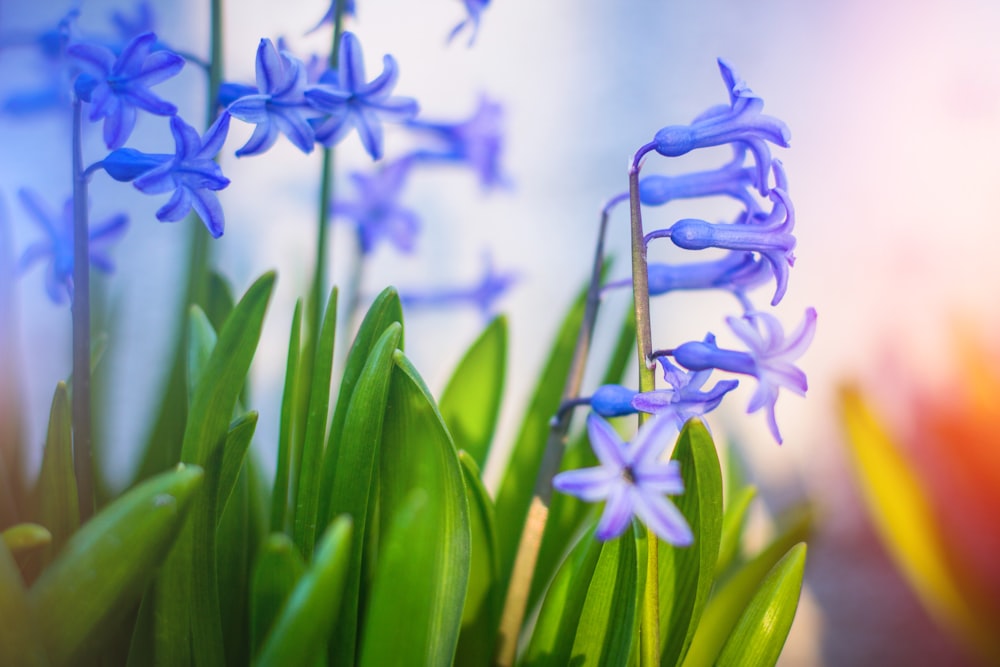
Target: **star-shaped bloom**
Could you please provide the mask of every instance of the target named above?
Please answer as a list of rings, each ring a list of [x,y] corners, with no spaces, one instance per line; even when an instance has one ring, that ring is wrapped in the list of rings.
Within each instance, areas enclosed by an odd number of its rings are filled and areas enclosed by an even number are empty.
[[[419,105],[411,98],[390,96],[398,78],[398,67],[392,55],[384,55],[382,73],[371,82],[367,82],[360,43],[353,33],[345,32],[341,38],[337,71],[326,72],[317,85],[306,90],[305,95],[310,104],[326,116],[313,121],[316,140],[328,147],[336,144],[355,127],[366,150],[374,160],[381,158],[383,151],[383,139],[382,120],[400,122],[415,117]]]
[[[356,191],[356,198],[352,200],[337,200],[330,209],[333,215],[351,220],[357,231],[362,253],[366,256],[372,252],[381,240],[389,241],[404,253],[412,253],[420,226],[420,219],[413,210],[403,206],[399,201],[413,162],[404,158],[381,167],[372,176],[356,172],[350,175]]]
[[[54,303],[61,304],[72,298],[74,257],[73,236],[74,219],[72,198],[67,199],[60,215],[54,215],[34,192],[23,188],[18,194],[22,204],[33,220],[45,233],[44,239],[31,244],[26,248],[19,261],[18,272],[23,272],[39,261],[47,260],[45,283],[46,292]],[[126,214],[118,214],[91,227],[89,233],[89,254],[91,266],[106,273],[113,271],[114,265],[108,254],[110,244],[120,239],[124,232],[128,220]]]
[[[237,156],[248,156],[265,152],[273,145],[280,133],[285,134],[294,145],[306,154],[312,151],[315,138],[314,131],[307,118],[316,114],[307,103],[303,94],[307,84],[306,68],[299,59],[284,51],[279,52],[271,41],[265,38],[260,41],[256,56],[256,90],[250,94],[243,95],[228,105],[227,110],[231,115],[246,122],[256,124],[253,134],[246,144],[235,152]]]
[[[414,152],[414,157],[425,162],[464,163],[473,169],[478,176],[481,187],[485,189],[508,185],[510,181],[503,172],[501,162],[503,147],[503,106],[483,95],[477,108],[469,119],[458,122],[433,122],[417,119],[407,122],[408,128],[432,135],[443,144],[440,149],[425,149]]]
[[[469,47],[473,46],[478,33],[482,13],[489,4],[489,0],[463,0],[463,2],[467,15],[462,21],[455,26],[449,34],[447,41],[450,42],[463,30],[468,26],[470,29],[470,36],[467,45]]]
[[[780,444],[782,440],[777,424],[774,410],[780,387],[802,396],[807,391],[807,379],[803,371],[793,364],[807,349],[814,335],[817,317],[815,309],[807,308],[803,324],[787,339],[780,323],[772,314],[753,311],[739,318],[729,317],[727,322],[732,330],[748,348],[747,352],[719,348],[713,335],[709,334],[703,342],[688,342],[673,350],[673,357],[678,364],[690,370],[701,371],[713,368],[756,377],[758,386],[748,406],[748,413],[767,407],[768,425],[776,441]]]
[[[730,64],[720,58],[718,64],[730,96],[730,105],[720,105],[711,108],[699,116],[689,125],[678,125],[665,127],[656,133],[653,144],[657,152],[668,157],[679,156],[698,148],[740,142],[746,145],[754,155],[758,174],[757,184],[762,196],[767,194],[767,175],[771,168],[771,158],[768,142],[784,147],[789,146],[790,132],[784,121],[761,113],[764,103],[735,72]]]
[[[595,533],[597,538],[603,540],[613,539],[625,531],[634,515],[662,540],[676,546],[687,546],[693,542],[693,534],[683,515],[665,496],[682,494],[685,488],[677,461],[660,461],[665,449],[675,441],[677,433],[673,420],[654,417],[641,427],[632,442],[626,444],[607,421],[593,413],[588,418],[587,425],[591,446],[600,463],[598,467],[563,472],[553,478],[553,488],[588,502],[607,501]]]
[[[94,43],[80,42],[69,46],[66,52],[86,70],[76,78],[75,89],[78,96],[91,105],[90,120],[95,121],[104,118],[103,135],[107,147],[112,150],[123,146],[134,128],[138,109],[161,116],[173,116],[178,111],[174,105],[154,95],[148,88],[174,76],[182,69],[185,61],[181,56],[167,50],[151,51],[157,39],[154,33],[146,32],[132,39],[117,57],[108,47]]]
[[[149,194],[173,193],[170,200],[156,212],[156,217],[163,222],[178,222],[193,208],[215,239],[223,234],[225,224],[223,211],[215,192],[226,187],[230,182],[213,159],[221,149],[228,131],[230,115],[223,113],[206,131],[203,137],[199,137],[197,131],[177,116],[171,117],[171,129],[176,149],[173,156],[146,154],[128,149],[120,149],[101,162],[108,174],[120,181],[134,179],[133,185],[142,192]]]

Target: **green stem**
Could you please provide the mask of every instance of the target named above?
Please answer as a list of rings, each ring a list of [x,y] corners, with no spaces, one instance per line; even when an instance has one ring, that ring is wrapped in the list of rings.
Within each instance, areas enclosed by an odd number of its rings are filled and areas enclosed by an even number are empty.
[[[73,105],[72,165],[73,177],[73,243],[74,247],[72,325],[72,364],[73,370],[72,415],[74,462],[78,490],[80,521],[85,522],[93,515],[95,504],[93,480],[92,426],[91,421],[90,320],[89,251],[89,232],[87,198],[87,181],[83,166],[82,151],[82,102],[74,96]]]
[[[636,154],[629,171],[629,193],[632,245],[632,275],[636,328],[639,378],[639,392],[647,392],[655,389],[655,377],[650,362],[652,350],[649,303],[647,255],[642,223],[638,184],[642,157],[649,147],[643,147]],[[660,664],[659,613],[658,539],[649,531],[647,543],[646,581],[640,623],[640,646],[639,663],[641,667],[654,667]],[[638,418],[640,426],[648,416],[639,411]]]

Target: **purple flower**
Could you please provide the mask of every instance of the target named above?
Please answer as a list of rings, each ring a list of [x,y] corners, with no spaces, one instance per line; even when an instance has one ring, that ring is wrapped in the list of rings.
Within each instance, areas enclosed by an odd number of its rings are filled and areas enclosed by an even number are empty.
[[[462,304],[473,304],[484,317],[491,317],[496,311],[496,302],[509,291],[520,277],[514,272],[500,273],[496,272],[491,256],[485,254],[486,267],[481,279],[470,287],[448,287],[421,293],[412,291],[401,294],[401,301],[405,307],[444,307]]]
[[[178,111],[174,105],[154,95],[148,88],[172,77],[182,69],[185,61],[181,56],[166,50],[150,52],[157,39],[154,33],[147,32],[136,37],[127,44],[118,57],[107,47],[91,43],[78,43],[70,45],[67,50],[68,54],[81,64],[85,72],[76,78],[75,91],[79,97],[91,104],[90,120],[95,121],[104,118],[103,135],[107,147],[112,150],[123,146],[135,126],[138,108],[157,115],[172,116]]]
[[[246,122],[256,124],[253,134],[246,144],[235,153],[240,157],[263,153],[273,145],[280,133],[284,133],[295,146],[305,153],[311,153],[315,138],[313,129],[306,118],[315,114],[307,104],[303,94],[307,85],[306,69],[299,59],[284,51],[279,53],[269,39],[261,39],[256,54],[256,88],[253,93],[243,95],[228,105],[227,110],[231,115]]]
[[[133,183],[136,188],[147,194],[173,193],[170,200],[156,212],[156,217],[163,222],[178,222],[193,208],[215,239],[223,234],[225,222],[223,212],[215,192],[226,187],[230,182],[213,159],[221,149],[229,129],[229,114],[223,113],[206,131],[203,137],[199,137],[197,131],[177,116],[171,117],[171,130],[176,146],[175,155],[166,157],[135,152],[133,164],[139,167],[162,160],[159,164],[138,176]],[[125,166],[114,164],[114,169],[127,176],[139,170],[128,171]],[[107,167],[110,156],[101,165],[114,177],[114,173]],[[119,151],[116,162],[125,162]]]
[[[319,84],[306,90],[304,94],[311,105],[327,117],[313,121],[316,140],[328,147],[338,143],[355,127],[366,150],[374,160],[381,158],[383,151],[383,133],[380,120],[405,121],[416,115],[419,106],[412,98],[390,96],[398,77],[398,67],[392,55],[384,55],[383,72],[371,82],[367,82],[360,43],[352,33],[346,31],[341,38],[338,70],[325,73]]]
[[[689,125],[668,126],[658,131],[655,136],[653,145],[660,154],[670,157],[683,155],[697,148],[740,142],[746,144],[754,155],[758,173],[758,188],[762,195],[768,194],[767,175],[771,167],[771,160],[768,142],[785,147],[789,146],[790,132],[784,121],[762,114],[763,100],[753,92],[726,61],[720,58],[718,62],[720,71],[729,91],[730,106],[722,105],[711,108],[699,116]]]
[[[631,443],[624,443],[609,423],[594,413],[588,417],[587,426],[591,444],[601,466],[560,473],[553,478],[553,488],[588,502],[607,501],[595,534],[598,539],[607,540],[616,537],[625,531],[634,515],[662,540],[676,546],[687,546],[693,542],[693,535],[683,515],[665,496],[681,494],[685,490],[678,462],[659,460],[665,450],[676,439],[676,429],[672,420],[654,417],[641,427]]]
[[[73,198],[66,199],[61,215],[55,215],[48,209],[34,192],[23,188],[18,194],[23,205],[34,221],[45,232],[45,238],[28,246],[19,260],[18,271],[24,272],[37,262],[47,259],[45,285],[48,296],[54,303],[61,304],[72,298],[74,257],[73,238]],[[128,221],[126,214],[119,214],[91,227],[89,234],[89,253],[91,265],[105,273],[113,271],[114,265],[107,253],[111,244],[122,237]]]
[[[155,27],[155,16],[150,2],[142,1],[135,4],[134,9],[134,15],[128,15],[120,10],[113,11],[111,15],[111,21],[122,43],[126,43],[141,34],[154,31]]]
[[[412,252],[420,225],[419,218],[415,212],[401,205],[399,200],[413,162],[405,158],[383,166],[370,176],[355,172],[350,175],[356,191],[356,198],[350,201],[338,200],[332,206],[332,215],[350,219],[355,224],[363,255],[369,255],[381,240],[387,240],[404,253]]]
[[[690,370],[701,371],[713,368],[755,377],[759,385],[748,406],[749,414],[766,406],[768,413],[768,425],[777,442],[782,442],[774,411],[779,389],[783,387],[803,396],[808,388],[805,374],[792,363],[805,352],[814,336],[817,316],[815,309],[808,307],[802,324],[787,340],[778,319],[767,313],[755,312],[749,313],[740,318],[728,317],[727,322],[732,330],[748,348],[748,352],[720,349],[716,344],[714,335],[709,334],[703,342],[690,342],[677,347],[672,354],[677,363]]]
[[[463,0],[467,14],[466,18],[456,25],[448,35],[447,41],[450,42],[464,29],[468,26],[470,29],[470,37],[467,46],[471,47],[474,43],[478,33],[482,13],[489,4],[489,0]]]
[[[726,394],[736,388],[738,381],[734,380],[718,381],[709,391],[700,391],[711,374],[711,370],[692,372],[681,370],[663,358],[659,358],[666,380],[672,388],[639,393],[632,400],[633,407],[643,412],[659,415],[663,418],[672,419],[679,430],[690,418],[700,417],[712,411],[719,405]]]
[[[739,200],[745,205],[747,210],[753,212],[759,211],[760,205],[747,188],[754,186],[756,173],[755,168],[744,166],[745,147],[738,146],[733,160],[719,169],[670,176],[664,175],[650,175],[642,178],[639,183],[639,192],[641,203],[653,206],[662,205],[675,200],[723,195]]]
[[[776,290],[770,305],[777,305],[786,292],[789,269],[794,263],[793,250],[797,242],[792,233],[795,221],[794,210],[790,199],[782,188],[772,188],[770,194],[773,204],[772,211],[760,222],[728,224],[715,224],[696,219],[682,219],[666,230],[654,231],[647,235],[647,242],[652,239],[665,236],[670,238],[674,244],[683,249],[698,250],[712,247],[747,252],[757,252],[768,261],[773,271],[776,282]],[[747,220],[755,220],[750,215]]]
[[[476,110],[469,119],[455,123],[433,122],[416,119],[406,124],[408,128],[427,133],[440,140],[444,146],[440,150],[427,149],[415,152],[414,157],[425,162],[464,163],[473,168],[478,176],[481,187],[485,189],[509,185],[509,179],[504,175],[500,164],[503,146],[503,106],[482,95]]]
[[[319,29],[325,25],[334,23],[337,4],[337,0],[333,0],[326,12],[317,24],[305,34],[309,34]],[[356,15],[356,4],[355,0],[346,0],[344,5],[343,14],[352,16]]]

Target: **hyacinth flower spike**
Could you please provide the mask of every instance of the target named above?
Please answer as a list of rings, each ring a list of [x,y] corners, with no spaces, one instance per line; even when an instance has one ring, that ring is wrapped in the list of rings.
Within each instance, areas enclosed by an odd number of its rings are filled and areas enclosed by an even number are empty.
[[[167,50],[151,51],[157,39],[155,33],[147,32],[132,39],[117,57],[109,48],[98,44],[81,42],[68,46],[67,53],[86,70],[77,77],[74,87],[76,94],[91,105],[90,121],[104,119],[103,136],[106,145],[111,151],[124,145],[135,126],[138,108],[156,115],[172,116],[178,112],[176,106],[154,95],[148,88],[176,75],[183,67],[185,60],[180,56]]]
[[[646,237],[646,243],[655,238],[668,237],[678,247],[690,250],[700,250],[713,247],[739,251],[757,252],[769,262],[775,277],[776,289],[770,305],[777,305],[786,293],[789,269],[794,263],[793,250],[797,242],[792,233],[795,221],[794,210],[790,199],[782,188],[773,188],[770,193],[773,204],[771,213],[761,223],[715,224],[697,219],[682,219],[667,229],[651,232]]]
[[[677,461],[660,461],[666,448],[674,443],[678,432],[670,419],[653,418],[642,426],[631,443],[625,443],[609,423],[595,414],[588,416],[587,427],[592,448],[600,463],[598,467],[563,472],[553,478],[553,488],[588,502],[607,501],[595,533],[597,539],[608,540],[623,534],[633,517],[637,518],[662,540],[677,546],[687,546],[693,542],[693,534],[684,517],[666,496],[682,494],[685,489]]]
[[[756,186],[757,174],[755,167],[744,165],[746,147],[742,144],[734,144],[734,159],[718,169],[674,175],[648,175],[639,180],[639,194],[641,203],[650,206],[659,206],[676,200],[715,196],[728,196],[741,202],[752,213],[760,212],[760,205],[749,189]]]
[[[307,120],[316,114],[307,104],[304,96],[307,80],[305,65],[298,59],[284,51],[279,52],[271,41],[265,38],[260,41],[256,56],[256,93],[240,96],[226,108],[233,117],[256,125],[253,134],[246,144],[235,152],[238,157],[255,155],[268,151],[282,132],[298,148],[306,154],[312,151],[315,139],[314,130]]]
[[[765,196],[768,190],[767,175],[771,168],[771,158],[768,143],[788,148],[791,133],[783,121],[761,113],[764,103],[735,72],[729,63],[720,58],[718,62],[720,71],[729,91],[730,104],[713,107],[699,116],[689,125],[666,126],[657,132],[650,147],[665,156],[671,157],[683,155],[698,148],[722,145],[738,142],[744,143],[754,155],[758,174],[757,185],[760,193]]]
[[[398,67],[392,55],[384,55],[383,72],[371,82],[367,82],[360,43],[353,33],[345,32],[341,38],[337,71],[327,71],[317,85],[306,90],[304,94],[311,105],[326,117],[313,120],[316,140],[328,147],[333,146],[346,136],[352,128],[356,129],[365,149],[374,160],[381,159],[383,152],[383,134],[381,120],[401,122],[415,117],[419,105],[411,98],[390,96],[398,78]]]
[[[716,369],[755,377],[759,385],[748,406],[748,414],[767,408],[769,429],[778,443],[782,442],[774,411],[779,389],[784,388],[803,396],[808,388],[805,374],[793,364],[807,349],[814,336],[817,316],[815,309],[807,308],[803,323],[787,340],[778,319],[767,313],[757,312],[749,313],[740,318],[728,317],[727,322],[732,330],[748,348],[747,352],[722,349],[718,347],[714,336],[710,334],[701,342],[690,342],[660,354],[671,354],[677,363],[687,369],[697,371]]]
[[[420,228],[420,217],[411,209],[404,207],[399,200],[414,161],[404,158],[382,166],[372,176],[356,172],[350,175],[356,191],[356,198],[352,200],[338,200],[333,203],[331,212],[334,216],[349,219],[356,227],[362,255],[370,255],[381,241],[388,241],[404,254],[413,251]]]
[[[26,248],[19,261],[18,271],[22,273],[39,261],[47,260],[45,283],[46,292],[53,303],[60,304],[73,297],[73,272],[74,262],[73,229],[74,219],[72,198],[66,199],[61,216],[53,215],[34,192],[22,188],[18,193],[23,206],[30,214],[33,220],[45,232],[46,238],[31,244]],[[118,214],[101,223],[93,225],[89,233],[90,265],[106,273],[113,271],[114,265],[108,254],[109,245],[122,238],[128,221],[126,214]]]

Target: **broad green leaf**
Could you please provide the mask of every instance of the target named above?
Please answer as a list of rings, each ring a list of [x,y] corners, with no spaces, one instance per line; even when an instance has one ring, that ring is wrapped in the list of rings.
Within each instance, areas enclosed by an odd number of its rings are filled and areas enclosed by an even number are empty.
[[[745,486],[738,490],[735,497],[728,500],[725,507],[723,518],[722,536],[719,549],[719,557],[716,567],[716,577],[721,576],[736,559],[739,553],[746,517],[751,503],[756,496],[757,491],[755,486]]]
[[[28,594],[40,636],[44,637],[50,659],[56,665],[68,664],[79,659],[89,650],[100,645],[101,639],[115,629],[123,614],[134,608],[157,566],[163,561],[183,522],[185,513],[202,482],[204,472],[197,466],[182,466],[175,470],[156,476],[134,488],[104,508],[71,537],[59,555],[42,574]]]
[[[403,654],[412,665],[451,665],[457,645],[470,567],[470,537],[469,514],[462,472],[454,446],[427,388],[402,352],[395,353],[378,462],[380,527],[379,560],[363,629],[361,664],[371,667],[393,664]],[[427,497],[411,521],[404,518],[415,490]]]
[[[226,440],[231,416],[242,388],[260,336],[264,316],[275,278],[274,273],[267,273],[252,285],[228,318],[206,363],[188,415],[181,454],[184,461],[209,466],[208,475],[213,482],[211,489],[196,498],[191,511],[191,521],[186,523],[157,581],[156,646],[155,654],[159,665],[188,665],[193,655],[199,664],[223,665],[223,639],[219,603],[214,545],[217,522],[217,481],[222,459],[214,457]]]
[[[469,509],[471,556],[469,579],[455,661],[458,665],[487,665],[491,663],[503,600],[499,596],[499,566],[496,540],[494,506],[482,482],[479,470],[473,458],[466,451],[459,451],[459,460],[462,466]]]
[[[659,549],[661,664],[667,666],[680,664],[693,636],[712,587],[717,562],[723,522],[722,474],[714,442],[701,420],[689,420],[680,434],[671,459],[679,462],[685,486],[684,493],[671,499],[687,520],[694,534],[694,543],[687,547],[675,547],[661,541]]]
[[[480,470],[485,466],[499,413],[506,373],[507,323],[502,315],[492,320],[477,340],[469,348],[453,373],[441,397],[440,408],[443,419],[454,439],[457,449],[467,451]]]
[[[376,464],[393,369],[393,356],[401,339],[402,327],[397,323],[391,323],[375,343],[357,380],[346,415],[341,443],[335,450],[337,457],[330,492],[330,510],[338,515],[345,514],[353,518],[355,539],[352,544],[342,606],[343,614],[335,632],[333,644],[338,664],[353,665],[356,653],[365,545],[370,529],[367,522],[373,501],[373,489],[376,484]]]
[[[31,667],[42,667],[49,664],[40,635],[36,634],[37,624],[33,622],[32,612],[19,570],[4,540],[0,540],[0,620],[0,665]]]
[[[20,523],[6,528],[0,534],[0,540],[13,555],[19,557],[48,548],[53,540],[52,535],[46,527],[33,523]]]
[[[333,488],[333,479],[337,473],[338,449],[344,439],[345,424],[354,394],[372,351],[386,330],[395,322],[400,326],[396,347],[404,349],[402,307],[397,292],[390,287],[381,292],[370,307],[360,327],[348,354],[330,427],[321,475],[320,488],[326,490]],[[330,497],[325,493],[320,495],[318,515],[321,521],[329,521],[336,513],[330,506]]]
[[[272,533],[265,541],[256,560],[253,571],[253,580],[251,586],[251,649],[255,653],[261,649],[265,640],[287,599],[306,570],[306,565],[290,538],[283,533]]]
[[[235,667],[249,664],[251,656],[250,645],[250,628],[249,589],[252,558],[257,552],[260,539],[254,522],[260,519],[253,516],[252,475],[251,457],[236,471],[237,477],[228,485],[231,490],[227,502],[223,503],[226,472],[222,473],[219,484],[219,517],[216,541],[216,558],[218,577],[219,602],[221,611],[226,663]],[[230,437],[226,444],[226,450],[239,449],[231,443],[235,429],[230,431]]]
[[[537,603],[561,561],[566,555],[570,546],[593,505],[566,494],[554,493],[552,498],[532,581],[528,609],[533,608]],[[628,364],[634,362],[635,334],[634,313],[630,307],[626,313],[615,345],[600,384],[615,384],[620,382]],[[596,466],[597,460],[593,453],[585,431],[571,441],[564,452],[560,471]]]
[[[796,544],[804,540],[810,529],[812,518],[808,508],[800,508],[792,512],[791,516],[782,523],[785,527],[765,549],[740,568],[728,579],[717,586],[705,609],[683,663],[684,667],[706,667],[714,664],[721,648],[770,569]]]
[[[39,480],[35,491],[38,521],[51,533],[51,546],[44,555],[41,563],[43,567],[59,552],[66,541],[79,527],[79,508],[72,448],[71,413],[69,398],[66,384],[59,382],[55,391],[52,402],[45,448]]]
[[[636,541],[632,534],[627,533],[621,537],[603,543],[600,557],[589,584],[586,598],[580,616],[568,664],[599,667],[607,665],[623,665],[627,663],[638,628],[638,605],[641,597],[639,583],[640,577]]]
[[[723,648],[716,663],[717,667],[773,667],[777,662],[794,619],[800,596],[805,567],[806,545],[801,543],[791,549],[771,570],[750,602]]]
[[[271,501],[270,526],[271,533],[285,530],[288,523],[289,492],[291,481],[293,432],[296,426],[293,418],[296,401],[295,391],[297,384],[301,339],[302,311],[302,300],[298,299],[295,306],[290,334],[284,386],[282,396],[276,469]]]
[[[197,305],[192,305],[189,314],[188,341],[187,372],[188,400],[189,404],[193,400],[196,388],[201,378],[217,340],[217,334],[207,316]]]
[[[550,432],[550,420],[557,412],[561,402],[585,308],[585,291],[577,299],[562,323],[532,398],[513,449],[496,498],[496,510],[501,569],[501,586],[504,596],[533,494],[546,443]]]
[[[320,485],[329,404],[333,354],[337,321],[337,289],[333,288],[330,293],[312,366],[308,410],[302,447],[295,484],[295,510],[293,520],[293,539],[305,558],[310,558],[317,535],[317,528],[326,524],[325,518],[318,518],[319,496],[324,492]]]
[[[313,561],[300,579],[281,610],[255,662],[258,667],[293,667],[299,665],[315,665],[316,657],[324,654],[327,641],[336,620],[350,556],[352,537],[352,523],[350,517],[340,516],[333,522],[319,540]]]

